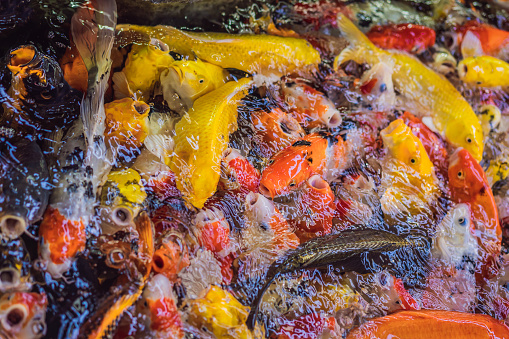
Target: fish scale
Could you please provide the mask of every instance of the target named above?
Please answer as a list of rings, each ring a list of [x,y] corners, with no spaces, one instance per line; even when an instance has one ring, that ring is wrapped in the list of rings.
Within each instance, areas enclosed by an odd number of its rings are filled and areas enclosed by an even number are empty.
[[[176,126],[175,133],[175,154],[170,165],[171,170],[176,174],[177,186],[182,192],[186,201],[199,208],[203,207],[206,200],[215,192],[220,176],[220,165],[222,154],[229,142],[229,134],[235,131],[237,127],[237,107],[239,102],[247,93],[253,81],[247,77],[236,82],[230,82],[196,100],[188,115],[184,116]]]

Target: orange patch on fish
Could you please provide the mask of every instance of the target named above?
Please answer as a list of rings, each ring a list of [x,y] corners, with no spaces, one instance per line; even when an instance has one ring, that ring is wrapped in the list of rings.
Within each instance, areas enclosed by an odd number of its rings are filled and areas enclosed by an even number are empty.
[[[74,43],[71,43],[71,48],[67,48],[65,53],[60,61],[60,65],[63,72],[65,81],[73,88],[85,93],[88,87],[88,72],[86,67]]]
[[[488,55],[495,56],[499,50],[509,42],[509,32],[497,28],[488,24],[479,22],[474,20],[470,20],[456,29],[457,34],[457,42],[460,47],[467,32],[470,32],[479,39],[484,53]]]
[[[405,51],[411,53],[418,53],[435,44],[436,35],[434,30],[428,27],[406,23],[400,24],[391,24],[383,26],[373,26],[367,34],[365,35],[377,46],[384,49],[395,49]]]

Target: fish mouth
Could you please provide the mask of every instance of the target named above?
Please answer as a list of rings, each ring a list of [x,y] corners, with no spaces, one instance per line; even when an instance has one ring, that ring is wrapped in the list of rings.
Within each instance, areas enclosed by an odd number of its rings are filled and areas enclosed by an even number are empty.
[[[20,67],[20,68],[28,65],[35,58],[36,54],[36,50],[34,46],[30,45],[26,45],[11,51],[10,56],[10,66],[16,67]]]
[[[132,224],[134,217],[132,210],[128,208],[123,206],[120,206],[113,209],[110,215],[112,221],[117,225],[121,227],[126,227]]]
[[[21,326],[25,320],[28,316],[28,311],[26,307],[22,304],[14,304],[5,312],[6,316],[2,317],[1,322],[2,326],[5,330],[10,331],[17,327]]]
[[[155,38],[151,38],[150,41],[150,45],[165,53],[169,52],[169,47],[167,44],[160,40]]]
[[[20,272],[14,268],[12,267],[7,267],[9,268],[4,268],[0,270],[0,290],[5,291],[16,288],[20,283]]]
[[[260,183],[259,188],[259,192],[263,195],[267,197],[272,198],[274,197],[274,192],[272,192],[272,190],[264,184]]]
[[[325,190],[328,186],[327,182],[326,181],[322,179],[322,177],[318,175],[313,175],[308,181],[309,186],[317,190]]]
[[[132,104],[134,109],[138,114],[142,115],[146,113],[150,110],[150,106],[147,104],[143,102],[136,101]]]
[[[12,215],[4,215],[0,220],[0,229],[2,234],[11,239],[15,239],[22,235],[26,231],[27,225],[25,219],[18,216]]]
[[[387,127],[379,133],[382,138],[384,143],[385,147],[391,147],[395,145],[395,142],[394,142],[398,135],[400,135],[404,134],[405,130],[405,125],[404,121],[400,119],[396,119]]]

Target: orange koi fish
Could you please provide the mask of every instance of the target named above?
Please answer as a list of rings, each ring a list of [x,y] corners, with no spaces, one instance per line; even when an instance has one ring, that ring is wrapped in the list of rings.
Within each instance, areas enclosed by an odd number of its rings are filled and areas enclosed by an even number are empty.
[[[481,23],[475,20],[471,20],[456,29],[455,36],[455,41],[452,42],[461,48],[463,58],[474,56],[488,55],[496,57],[506,53],[505,51],[508,43],[509,43],[509,32],[497,28],[485,23]]]
[[[195,223],[197,230],[197,235],[199,244],[214,253],[218,253],[228,249],[230,244],[230,228],[222,211],[216,208],[206,209],[200,211],[195,218]]]
[[[274,155],[269,162],[267,167],[263,171],[260,183],[259,191],[264,195],[272,198],[279,195],[283,195],[295,190],[302,184],[312,176],[316,174],[326,177],[333,176],[335,171],[340,170],[344,164],[345,147],[342,139],[334,137],[327,133],[320,132],[310,134],[301,139]]]
[[[143,294],[143,298],[146,303],[149,315],[150,323],[149,327],[153,332],[155,338],[181,338],[184,336],[181,317],[176,305],[176,301],[172,291],[172,284],[165,275],[157,274],[148,282]]]
[[[296,227],[298,235],[302,242],[314,237],[330,233],[332,226],[332,220],[335,210],[334,195],[328,183],[318,175],[314,175],[306,181],[305,186],[299,196],[297,204],[300,216],[292,222]]]
[[[325,126],[329,128],[334,128],[339,126],[342,122],[342,118],[335,106],[323,93],[302,82],[288,81],[282,87],[282,93],[285,100],[288,105],[293,116],[304,128],[311,128],[321,126]]]
[[[505,338],[509,337],[509,329],[503,322],[486,315],[445,311],[423,310],[418,311],[400,311],[387,316],[375,319],[367,322],[350,332],[346,339],[377,339],[388,338],[391,336],[403,339],[449,339],[472,338],[480,339],[483,338]]]
[[[436,35],[434,30],[429,27],[407,23],[403,23],[401,24],[391,24],[383,26],[373,26],[367,34],[365,35],[377,46],[384,49],[394,49],[416,54],[423,52],[427,48],[435,44]]]
[[[261,194],[251,192],[246,196],[245,207],[246,211],[245,216],[253,226],[266,232],[270,233],[269,236],[270,240],[274,245],[277,250],[285,250],[295,248],[300,244],[299,239],[291,229],[286,220],[275,206],[273,202],[269,200]]]
[[[448,174],[452,200],[456,203],[465,203],[470,208],[472,220],[475,224],[476,235],[481,249],[479,265],[482,265],[482,272],[484,276],[494,274],[487,272],[489,268],[486,264],[494,259],[499,255],[501,248],[501,240],[502,232],[498,216],[498,212],[491,188],[483,169],[466,149],[458,149],[450,158],[450,162]]]
[[[190,264],[189,254],[185,245],[179,246],[176,242],[169,238],[165,238],[158,249],[154,252],[152,264],[152,268],[154,272],[162,274],[172,281],[175,281],[179,272]]]
[[[45,294],[18,292],[3,294],[0,300],[0,334],[6,338],[33,339],[37,339],[43,337],[46,333],[46,324],[45,320],[48,301]]]
[[[221,165],[222,173],[220,182],[226,189],[239,189],[241,187],[253,192],[257,193],[260,179],[260,172],[245,158],[236,149],[228,148],[223,153],[223,157]]]
[[[256,148],[262,157],[269,158],[277,152],[283,149],[304,136],[305,132],[296,120],[289,114],[284,112],[280,108],[275,108],[268,112],[260,110],[255,112],[250,115],[250,119],[253,127],[253,139],[256,145]]]

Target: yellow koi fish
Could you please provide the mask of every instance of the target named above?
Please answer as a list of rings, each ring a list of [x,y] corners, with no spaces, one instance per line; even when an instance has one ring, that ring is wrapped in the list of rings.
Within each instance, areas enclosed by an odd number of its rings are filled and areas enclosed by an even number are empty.
[[[131,51],[128,56],[124,68],[122,72],[125,76],[129,90],[122,92],[132,92],[123,94],[127,96],[133,97],[137,100],[148,101],[152,94],[155,84],[159,79],[161,72],[170,66],[174,61],[173,57],[169,54],[169,47],[163,42],[157,39],[150,39],[150,43],[141,45],[133,44]],[[115,81],[116,86],[120,87],[116,78]]]
[[[194,61],[186,60],[176,61],[166,70],[161,73],[160,81],[164,99],[172,110],[179,112],[182,108],[187,112],[192,106],[194,101],[201,96],[223,85],[227,80],[229,73],[223,68],[207,62],[206,63],[198,59]]]
[[[439,133],[451,144],[456,147],[462,147],[468,150],[478,162],[482,159],[483,149],[483,132],[478,119],[468,103],[449,81],[425,66],[417,59],[402,52],[394,51],[386,51],[376,47],[345,15],[339,14],[338,19],[338,26],[352,46],[344,49],[334,61],[334,65],[337,70],[343,62],[352,60],[360,64],[366,63],[373,67],[382,60],[388,60],[394,63],[394,72],[392,77],[395,89],[408,99],[429,111],[431,115],[422,119],[428,126]]]
[[[464,59],[459,63],[457,68],[460,79],[465,83],[479,87],[488,88],[503,86],[509,86],[509,63],[503,61],[494,57],[488,56],[481,56],[479,57],[469,57]]]
[[[235,68],[250,73],[269,73],[281,76],[310,67],[316,67],[321,61],[319,54],[305,39],[275,36],[262,34],[258,35],[242,34],[237,35],[224,33],[203,33],[182,31],[170,26],[156,26],[118,25],[117,30],[121,36],[123,32],[130,33],[135,33],[159,39],[168,45],[171,51],[190,57],[195,56],[203,60],[225,68]]]
[[[177,124],[175,130],[175,146],[174,155],[169,166],[176,176],[177,187],[183,194],[185,200],[198,208],[202,208],[205,202],[215,191],[220,178],[222,154],[229,144],[229,134],[237,130],[237,107],[240,101],[247,93],[253,81],[247,77],[235,82],[230,82],[196,100],[191,110]]]

